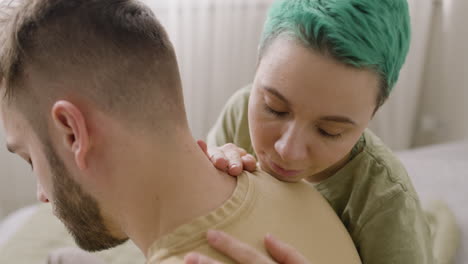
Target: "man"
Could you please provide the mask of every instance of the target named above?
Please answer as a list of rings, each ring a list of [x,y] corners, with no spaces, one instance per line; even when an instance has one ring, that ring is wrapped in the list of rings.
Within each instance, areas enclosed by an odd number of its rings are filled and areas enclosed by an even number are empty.
[[[345,229],[324,199],[307,184],[288,184],[280,182],[262,172],[254,174],[247,173],[236,179],[216,170],[191,136],[185,113],[180,78],[175,54],[167,35],[150,10],[137,2],[126,0],[33,0],[21,2],[9,11],[10,15],[1,25],[0,70],[2,100],[1,111],[9,150],[29,162],[38,180],[38,199],[52,204],[55,214],[65,225],[81,248],[91,252],[111,248],[131,239],[151,263],[180,263],[188,251],[197,251],[220,261],[233,262],[211,249],[206,242],[205,233],[214,228],[222,230],[260,250],[264,250],[261,240],[265,233],[271,232],[297,249],[309,260],[316,263],[359,263],[358,255]]]

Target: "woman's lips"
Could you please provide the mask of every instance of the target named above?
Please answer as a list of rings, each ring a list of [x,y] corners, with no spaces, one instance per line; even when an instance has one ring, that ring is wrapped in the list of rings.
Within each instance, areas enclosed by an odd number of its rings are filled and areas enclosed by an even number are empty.
[[[288,170],[283,168],[277,164],[271,161],[270,160],[270,164],[272,168],[276,173],[285,177],[293,177],[301,173],[303,171],[301,170]]]

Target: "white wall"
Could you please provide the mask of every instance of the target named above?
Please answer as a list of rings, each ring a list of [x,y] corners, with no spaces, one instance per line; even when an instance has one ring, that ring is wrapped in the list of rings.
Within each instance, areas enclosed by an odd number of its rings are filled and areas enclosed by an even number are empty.
[[[400,73],[399,79],[388,100],[379,110],[371,124],[371,129],[390,147],[395,150],[399,150],[406,149],[412,146],[414,141],[414,131],[419,123],[419,105],[421,101],[420,94],[426,88],[423,87],[424,79],[424,73],[429,45],[429,40],[432,33],[431,26],[432,22],[433,6],[432,0],[407,0],[409,5],[411,21],[411,38],[410,49],[405,63]]]
[[[468,137],[468,19],[468,0],[438,0],[435,5],[430,49],[427,58],[424,88],[421,95],[420,116],[421,121],[416,132],[415,145],[421,145],[462,139]]]
[[[151,6],[166,28],[175,47],[181,72],[188,118],[194,137],[199,138],[205,138],[208,130],[214,123],[226,101],[238,89],[252,82],[256,67],[257,53],[257,48],[267,11],[273,0],[180,0],[160,1],[144,0],[144,2]]]
[[[17,208],[35,202],[36,197],[35,186],[35,180],[26,162],[6,151],[3,130],[2,128],[0,131],[0,219],[8,213]]]

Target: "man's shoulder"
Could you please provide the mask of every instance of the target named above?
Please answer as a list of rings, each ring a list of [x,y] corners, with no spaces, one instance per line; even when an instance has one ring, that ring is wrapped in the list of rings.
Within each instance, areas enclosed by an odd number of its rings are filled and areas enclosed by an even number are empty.
[[[328,203],[318,191],[314,187],[312,184],[305,181],[301,181],[292,183],[281,181],[272,176],[266,172],[259,169],[253,173],[245,172],[245,176],[249,177],[252,187],[264,199],[268,199],[271,201],[281,200],[281,204],[288,204],[292,203],[303,204],[308,202],[312,205],[320,205],[326,208],[330,207]]]
[[[244,173],[241,177],[248,177],[250,182],[251,190],[255,193],[250,205],[249,215],[242,218],[247,227],[258,229],[262,233],[273,232],[297,248],[311,260],[319,263],[344,263],[343,260],[338,261],[332,253],[327,251],[333,249],[340,249],[345,257],[350,259],[347,263],[358,263],[357,253],[347,231],[331,206],[312,184],[303,181],[292,183],[280,181],[265,172],[259,170],[253,173]],[[324,239],[328,241],[324,245]],[[319,261],[327,259],[324,262]]]

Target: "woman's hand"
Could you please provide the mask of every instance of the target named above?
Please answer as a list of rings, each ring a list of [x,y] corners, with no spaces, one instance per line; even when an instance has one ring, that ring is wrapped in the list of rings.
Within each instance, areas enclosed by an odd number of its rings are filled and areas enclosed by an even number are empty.
[[[200,147],[208,157],[216,168],[225,172],[233,176],[237,176],[241,174],[245,170],[252,172],[256,170],[256,160],[252,155],[247,153],[244,149],[240,148],[235,145],[231,143],[226,144],[220,147],[207,148],[207,144],[202,140],[198,140],[197,142]]]
[[[290,246],[278,240],[271,235],[267,235],[264,240],[266,249],[274,260],[272,260],[248,245],[222,232],[210,230],[207,234],[208,243],[215,249],[229,257],[240,264],[273,264],[277,263],[288,264],[308,264],[309,262],[296,250]],[[221,263],[201,254],[195,253],[189,253],[184,257],[185,264],[221,264]]]

